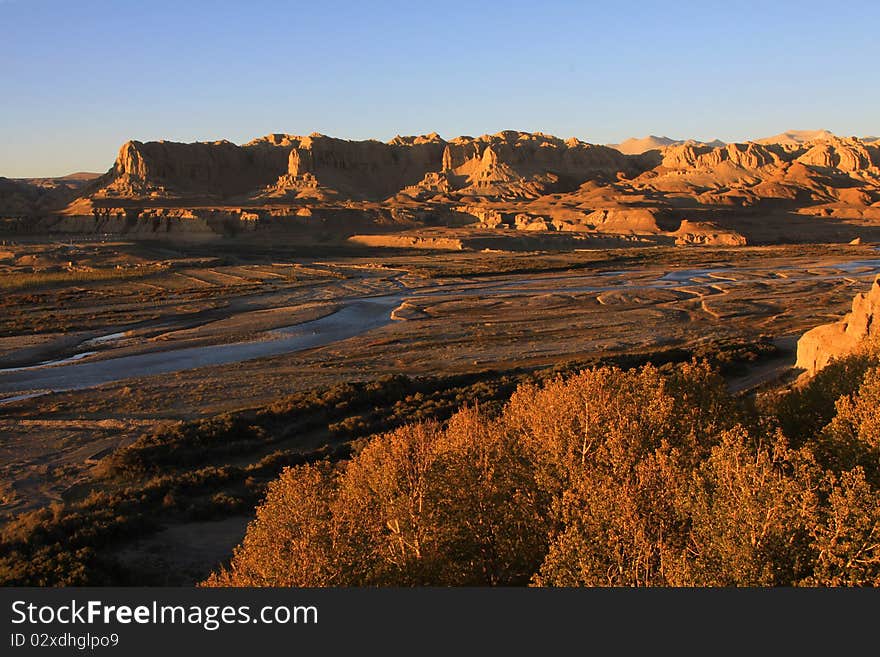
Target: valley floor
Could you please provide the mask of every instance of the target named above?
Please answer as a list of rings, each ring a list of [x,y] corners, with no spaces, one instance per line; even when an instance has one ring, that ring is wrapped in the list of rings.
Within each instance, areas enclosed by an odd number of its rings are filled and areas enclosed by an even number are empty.
[[[522,373],[570,369],[610,359],[677,359],[728,354],[730,388],[740,392],[786,376],[794,362],[794,341],[802,332],[845,313],[854,294],[866,288],[880,269],[880,255],[873,247],[808,245],[729,248],[646,248],[567,252],[430,252],[362,247],[319,249],[226,240],[185,245],[156,242],[34,242],[7,247],[0,331],[0,489],[4,521],[55,501],[75,501],[106,484],[107,456],[141,436],[187,421],[228,413],[250,415],[290,395],[395,375],[446,381],[443,377],[466,377],[468,382],[487,381],[504,389]],[[141,563],[158,554],[178,554],[183,582],[200,577],[239,541],[250,513],[236,508],[214,524],[202,519],[170,523],[158,533],[115,547],[123,563]],[[345,441],[321,428],[301,431],[285,448],[300,453]],[[266,457],[266,449],[222,462],[242,466]],[[472,401],[457,380],[430,389],[456,389],[460,403]]]

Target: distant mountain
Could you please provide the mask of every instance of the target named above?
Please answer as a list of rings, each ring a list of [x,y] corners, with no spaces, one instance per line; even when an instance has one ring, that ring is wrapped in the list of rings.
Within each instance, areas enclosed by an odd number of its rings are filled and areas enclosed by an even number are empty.
[[[314,134],[307,136],[272,134],[241,145],[226,141],[189,143],[129,141],[122,146],[112,170],[82,187],[81,200],[111,206],[122,200],[152,203],[159,200],[187,206],[223,203],[258,205],[282,203],[315,207],[352,202],[384,202],[398,206],[439,205],[479,202],[515,203],[547,197],[571,197],[572,203],[595,207],[599,198],[604,205],[645,205],[638,195],[667,196],[665,204],[674,206],[696,197],[709,204],[750,206],[765,201],[778,204],[812,197],[813,203],[855,203],[877,215],[880,146],[852,138],[840,138],[824,131],[792,131],[760,141],[735,144],[683,141],[655,136],[625,142],[616,148],[542,134],[510,130],[478,137],[458,137],[447,140],[436,134],[396,138],[386,143],[374,140],[355,141]],[[858,177],[837,191],[821,174],[830,169]],[[782,151],[771,145],[797,143],[805,149]],[[57,186],[72,187],[83,182],[57,182]],[[88,205],[68,210],[92,213]]]
[[[89,183],[99,178],[102,174],[87,172],[76,172],[65,176],[40,178],[22,178],[16,179],[0,177],[0,212],[9,215],[22,215],[37,214],[62,207],[68,203],[84,190]]]
[[[714,140],[710,142],[701,142],[694,140],[678,140],[663,136],[650,135],[643,138],[630,138],[618,144],[608,144],[608,146],[628,155],[638,155],[653,150],[657,150],[672,146],[685,144],[704,145],[714,147],[723,146],[726,144],[719,140]]]
[[[648,151],[662,148],[667,146],[681,144],[685,142],[682,140],[677,140],[664,136],[651,135],[641,138],[630,138],[618,144],[607,145],[625,154],[632,155],[640,154]]]
[[[76,172],[63,176],[51,177],[18,178],[12,180],[25,184],[48,188],[56,188],[60,186],[79,187],[98,178],[104,174],[89,172]]]
[[[689,145],[696,145],[709,147],[714,148],[725,147],[727,143],[718,139],[713,140],[708,142],[695,140],[688,140],[683,143]]]
[[[116,163],[104,180],[103,196],[135,198],[236,198],[333,201],[339,199],[362,200],[382,200],[402,194],[416,198],[456,196],[535,198],[552,191],[570,191],[584,181],[597,177],[612,178],[619,172],[638,174],[643,164],[607,147],[544,134],[509,131],[478,137],[458,137],[447,141],[435,134],[415,137],[397,137],[386,144],[375,140],[353,141],[315,134],[307,136],[272,134],[239,146],[230,142],[215,143],[129,142],[121,147]]]
[[[70,181],[90,181],[103,175],[102,173],[86,172],[75,172],[70,174],[56,178],[57,180]]]
[[[823,141],[828,141],[836,137],[834,134],[827,130],[790,130],[780,134],[755,140],[755,143],[766,144],[798,145],[810,142]]]

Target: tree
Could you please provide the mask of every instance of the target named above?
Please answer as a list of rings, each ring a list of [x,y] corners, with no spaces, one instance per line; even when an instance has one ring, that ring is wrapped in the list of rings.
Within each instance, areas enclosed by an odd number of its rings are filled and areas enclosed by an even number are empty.
[[[483,415],[477,408],[466,408],[452,417],[442,438],[441,457],[437,460],[434,492],[437,502],[439,530],[440,583],[459,585],[497,585],[526,584],[539,565],[546,551],[548,536],[547,512],[548,498],[537,484],[529,455],[518,436],[507,429],[503,423]]]
[[[743,427],[722,433],[720,442],[694,473],[687,509],[692,525],[689,540],[687,566],[690,571],[689,582],[702,586],[754,586],[791,585],[804,576],[811,566],[809,531],[815,518],[817,504],[816,489],[817,471],[808,452],[796,452],[787,446],[783,437],[778,435],[765,444],[757,443]]]
[[[335,557],[335,531],[330,514],[330,505],[334,496],[331,470],[325,465],[304,465],[285,469],[279,478],[269,485],[265,501],[257,509],[256,519],[250,523],[242,544],[236,548],[229,569],[222,568],[204,583],[208,586],[330,586],[342,583],[340,570]]]
[[[880,484],[880,367],[875,367],[866,372],[858,389],[853,394],[840,397],[835,405],[836,415],[824,429],[818,433],[812,445],[819,459],[835,472],[841,472],[858,466],[862,467],[868,479],[876,485]]]
[[[821,520],[814,527],[814,545],[817,555],[814,574],[806,578],[804,583],[825,586],[880,586],[880,493],[866,482],[863,469],[857,468],[838,477],[832,475],[830,479],[831,490],[827,505],[823,508]]]

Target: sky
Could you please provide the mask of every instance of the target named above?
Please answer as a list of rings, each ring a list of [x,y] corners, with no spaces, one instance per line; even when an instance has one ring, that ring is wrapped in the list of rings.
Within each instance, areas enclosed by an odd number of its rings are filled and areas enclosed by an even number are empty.
[[[828,129],[842,135],[880,134],[880,2],[872,0],[741,2],[539,1],[402,2],[317,0],[312,2],[117,0],[0,0],[0,177],[34,177],[110,169],[120,146],[128,139],[194,141],[227,139],[240,144],[267,133],[323,134],[352,139],[389,139],[397,135],[438,133],[447,138],[511,130],[538,131],[600,144],[648,134],[731,141],[768,136],[789,129]]]

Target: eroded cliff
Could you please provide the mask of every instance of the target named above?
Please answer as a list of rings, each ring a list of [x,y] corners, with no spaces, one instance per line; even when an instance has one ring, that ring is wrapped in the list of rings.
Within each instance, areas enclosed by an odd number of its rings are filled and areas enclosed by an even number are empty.
[[[274,133],[241,145],[225,141],[191,143],[129,141],[123,145],[111,170],[80,189],[79,197],[49,196],[38,204],[22,204],[22,187],[9,186],[5,208],[0,187],[0,216],[36,216],[40,220],[16,224],[23,229],[169,233],[195,231],[205,217],[227,216],[222,233],[300,224],[337,232],[341,240],[368,225],[458,225],[465,217],[480,228],[657,236],[661,243],[738,246],[747,242],[880,240],[880,144],[871,139],[843,138],[821,131],[794,131],[756,142],[721,144],[651,138],[646,143],[658,147],[630,155],[614,148],[538,133],[506,131],[494,134],[446,140],[436,134],[395,138],[387,142],[343,140],[315,133],[308,136]],[[259,220],[238,225],[243,212],[289,218],[289,222]],[[126,216],[126,221],[107,221],[107,216]],[[353,225],[335,221],[344,214]]]
[[[873,283],[869,291],[855,296],[851,311],[840,321],[819,326],[805,333],[798,342],[796,367],[804,369],[808,375],[814,374],[834,360],[851,354],[880,338],[880,276]]]

